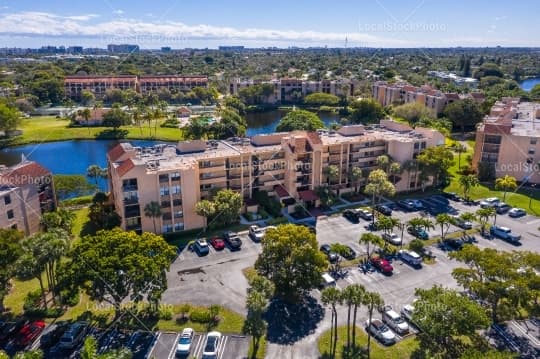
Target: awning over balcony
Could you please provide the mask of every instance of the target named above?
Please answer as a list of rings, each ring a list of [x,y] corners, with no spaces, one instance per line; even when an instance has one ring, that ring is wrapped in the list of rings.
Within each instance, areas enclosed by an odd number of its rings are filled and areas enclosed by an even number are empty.
[[[312,190],[307,190],[303,191],[299,191],[298,193],[299,197],[302,201],[307,202],[315,201],[319,200],[319,196]]]
[[[286,189],[283,186],[279,185],[277,186],[275,186],[274,189],[276,193],[280,199],[285,198],[291,197],[290,196],[290,195]]]

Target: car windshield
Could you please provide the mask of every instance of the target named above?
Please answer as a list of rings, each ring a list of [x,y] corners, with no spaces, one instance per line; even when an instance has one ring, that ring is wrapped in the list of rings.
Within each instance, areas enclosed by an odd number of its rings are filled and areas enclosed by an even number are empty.
[[[211,337],[209,337],[206,345],[204,351],[207,352],[214,352],[215,350],[215,349],[217,338]]]
[[[403,318],[399,316],[395,318],[394,317],[393,321],[398,324],[400,324],[404,322]]]
[[[180,338],[179,343],[180,344],[189,344],[191,341],[189,336],[185,336],[185,337]]]

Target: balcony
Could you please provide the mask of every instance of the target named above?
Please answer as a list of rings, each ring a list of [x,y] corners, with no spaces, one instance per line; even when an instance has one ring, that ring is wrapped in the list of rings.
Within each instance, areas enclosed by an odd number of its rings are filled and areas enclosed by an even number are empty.
[[[127,192],[136,191],[138,190],[138,186],[136,185],[126,185],[128,186],[123,186],[122,189],[123,192]]]
[[[138,197],[136,196],[131,196],[133,197],[128,197],[123,199],[123,203],[128,205],[130,204],[134,204],[138,203]]]

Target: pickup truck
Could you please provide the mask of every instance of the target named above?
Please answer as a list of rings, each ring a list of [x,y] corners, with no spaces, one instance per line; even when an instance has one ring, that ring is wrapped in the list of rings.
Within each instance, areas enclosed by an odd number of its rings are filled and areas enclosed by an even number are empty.
[[[520,243],[521,237],[522,236],[511,233],[511,229],[507,227],[495,226],[491,226],[490,230],[490,234],[494,236],[509,242],[513,244],[519,245]]]

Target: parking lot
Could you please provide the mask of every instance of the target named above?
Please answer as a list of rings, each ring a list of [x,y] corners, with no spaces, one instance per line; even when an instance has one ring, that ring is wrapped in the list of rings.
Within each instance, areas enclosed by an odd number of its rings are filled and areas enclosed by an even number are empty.
[[[247,357],[249,346],[249,339],[243,336],[227,335],[223,335],[220,343],[218,347],[218,354],[217,359],[235,359]],[[162,332],[159,333],[154,347],[148,357],[158,359],[171,359],[176,357],[176,344],[179,337],[179,333]],[[202,357],[206,340],[206,334],[196,333],[193,339],[190,354],[186,357],[200,359]]]

